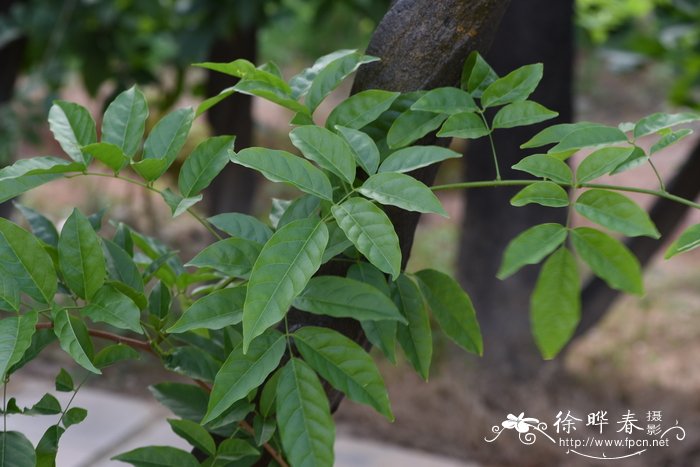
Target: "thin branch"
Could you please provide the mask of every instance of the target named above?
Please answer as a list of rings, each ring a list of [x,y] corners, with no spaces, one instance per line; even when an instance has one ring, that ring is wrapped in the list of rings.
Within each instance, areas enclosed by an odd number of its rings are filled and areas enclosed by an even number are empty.
[[[127,345],[134,348],[156,355],[149,342],[122,336],[105,331],[88,328],[88,334],[95,337]],[[47,322],[38,323],[36,327],[38,329],[53,329],[53,323]]]

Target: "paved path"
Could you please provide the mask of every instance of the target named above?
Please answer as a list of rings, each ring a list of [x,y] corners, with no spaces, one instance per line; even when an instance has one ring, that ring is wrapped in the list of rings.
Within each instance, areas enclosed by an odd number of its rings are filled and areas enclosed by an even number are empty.
[[[79,392],[73,404],[88,409],[89,415],[84,422],[67,430],[61,440],[56,467],[119,467],[127,464],[108,460],[115,455],[144,445],[171,445],[189,449],[188,445],[173,433],[165,420],[170,414],[164,407],[144,400],[124,397],[108,392],[86,388]],[[336,442],[336,467],[478,467],[474,464],[468,464],[422,452],[350,437],[340,434]],[[32,405],[47,392],[54,394],[65,406],[71,394],[54,392],[53,381],[14,377],[8,388],[8,397],[15,397],[20,407]],[[8,430],[24,432],[35,445],[47,427],[56,422],[57,416],[8,416]]]

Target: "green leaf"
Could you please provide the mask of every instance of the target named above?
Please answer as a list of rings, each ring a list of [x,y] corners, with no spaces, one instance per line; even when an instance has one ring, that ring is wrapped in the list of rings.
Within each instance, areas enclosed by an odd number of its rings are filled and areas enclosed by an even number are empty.
[[[582,160],[576,171],[576,179],[578,183],[586,183],[596,179],[601,176],[610,172],[625,161],[626,161],[633,151],[633,147],[605,147],[593,152]]]
[[[526,100],[511,103],[500,109],[496,114],[492,123],[492,128],[511,128],[521,126],[530,125],[558,117],[559,113],[551,110],[535,102]]]
[[[366,173],[370,175],[376,172],[380,161],[380,153],[373,139],[366,134],[360,131],[336,125],[335,128],[341,135],[349,145],[355,156],[355,160]]]
[[[510,201],[511,205],[516,206],[523,206],[529,204],[534,203],[550,207],[563,207],[568,206],[569,200],[567,192],[560,186],[555,183],[546,181],[537,182],[527,186],[517,193]]]
[[[270,376],[262,389],[259,402],[260,414],[265,417],[268,417],[275,412],[275,408],[277,385],[282,368],[279,368]]]
[[[365,334],[372,345],[380,349],[384,354],[392,363],[396,363],[395,349],[396,345],[396,333],[397,325],[396,321],[391,320],[375,321],[368,320],[360,322]],[[380,290],[384,295],[389,296],[390,292],[384,273],[369,263],[361,262],[352,265],[348,270],[347,277],[353,279],[366,283]]]
[[[17,281],[0,267],[0,310],[12,311],[19,312],[21,302],[20,295],[20,289]]]
[[[374,200],[384,205],[393,205],[405,210],[426,213],[436,213],[448,217],[439,200],[427,186],[414,178],[401,173],[385,172],[371,175],[357,191],[366,197]]]
[[[525,143],[520,146],[521,149],[540,147],[548,144],[557,143],[563,140],[565,137],[578,130],[590,127],[596,127],[600,126],[599,124],[590,122],[579,122],[575,123],[569,123],[552,125],[542,130]]]
[[[233,149],[235,138],[234,136],[219,136],[206,139],[196,147],[185,161],[179,173],[178,184],[180,191],[184,197],[188,198],[196,195],[207,187],[226,165],[229,161],[229,151]]]
[[[276,228],[278,229],[292,221],[312,217],[317,217],[319,213],[321,204],[321,200],[317,197],[308,194],[300,197],[290,203],[284,210],[278,221]]]
[[[290,86],[292,90],[292,95],[294,98],[298,98],[307,93],[308,93],[313,81],[321,70],[327,67],[333,62],[338,59],[345,56],[356,53],[356,50],[352,49],[343,49],[331,53],[321,57],[315,61],[315,63],[290,79]]]
[[[144,290],[144,286],[141,274],[133,260],[125,250],[115,243],[107,239],[102,238],[102,242],[108,276],[112,280],[120,282],[125,286],[133,290],[138,294],[143,294]]]
[[[124,153],[121,148],[113,144],[105,142],[98,143],[94,143],[83,147],[82,150],[83,154],[98,160],[111,169],[116,173],[120,172],[122,168],[129,164],[129,158]]]
[[[193,66],[204,68],[233,76],[238,78],[242,78],[248,74],[255,73],[256,69],[255,65],[249,61],[244,59],[238,59],[228,63],[218,63],[208,62],[194,63]]]
[[[87,418],[88,413],[86,409],[78,407],[73,407],[68,409],[62,419],[64,425],[66,429],[73,425],[79,424]]]
[[[424,380],[428,380],[433,350],[432,334],[429,316],[422,296],[416,284],[402,273],[393,285],[392,290],[393,300],[407,319],[407,325],[399,324],[397,328],[397,338],[399,343],[412,367],[417,371]]]
[[[575,258],[567,248],[559,248],[544,264],[541,270],[531,298],[530,307],[530,315],[532,330],[537,345],[544,359],[553,359],[571,338],[580,319],[580,288],[579,277]]]
[[[484,90],[499,77],[478,52],[474,51],[468,57],[463,67],[461,75],[461,88],[467,91],[477,98],[481,96]]]
[[[195,118],[198,117],[208,110],[216,105],[223,100],[234,94],[237,91],[232,87],[228,87],[219,92],[216,96],[211,97],[201,102],[197,107],[195,115]]]
[[[19,361],[8,370],[8,373],[13,373],[31,361],[33,361],[45,348],[56,340],[56,337],[52,329],[38,329],[31,338],[31,343]]]
[[[312,326],[306,326],[294,332],[294,341],[305,362],[336,389],[342,392],[351,400],[371,406],[390,421],[394,420],[384,382],[372,358],[357,344],[335,330]]]
[[[15,224],[3,218],[0,218],[0,267],[5,273],[14,278],[19,285],[21,291],[43,303],[51,303],[57,289],[57,278],[52,259],[36,238]]]
[[[400,93],[378,90],[368,90],[357,93],[345,100],[335,107],[326,120],[326,128],[331,129],[340,126],[352,129],[358,130],[375,120],[388,109]]]
[[[407,110],[396,118],[390,128],[387,134],[387,144],[391,149],[395,149],[407,146],[439,127],[445,120],[447,116],[443,114],[435,114],[431,112]]]
[[[60,402],[53,395],[46,393],[41,399],[30,408],[25,409],[24,413],[27,415],[53,415],[60,414],[62,410]]]
[[[700,224],[695,224],[684,231],[668,248],[665,253],[664,258],[668,259],[678,254],[688,251],[690,251],[700,246]]]
[[[139,148],[144,134],[146,121],[149,112],[145,97],[136,87],[132,87],[117,96],[109,105],[104,114],[102,125],[102,141],[113,144],[120,148],[128,158],[132,158]]]
[[[240,323],[243,315],[243,307],[246,294],[245,286],[227,288],[215,291],[201,298],[193,303],[173,326],[168,329],[167,333],[180,333],[195,329],[219,329]]]
[[[648,236],[654,238],[660,238],[660,234],[646,212],[633,201],[624,195],[607,190],[599,189],[590,189],[581,194],[574,204],[576,211],[583,216],[598,224],[631,237],[640,236]]]
[[[206,412],[209,395],[205,390],[198,386],[187,384],[167,382],[150,386],[149,389],[155,398],[163,405],[169,409],[178,417],[192,421],[199,422]]]
[[[643,149],[637,146],[634,146],[632,151],[628,158],[609,173],[612,175],[620,173],[637,167],[645,163],[649,158]]]
[[[438,323],[447,336],[464,349],[478,355],[483,355],[483,344],[479,326],[472,303],[468,295],[453,278],[441,272],[429,268],[415,273],[418,278],[421,291]]]
[[[498,278],[503,280],[517,272],[521,268],[526,265],[533,264],[537,264],[556,249],[566,240],[567,234],[567,229],[562,225],[555,223],[547,223],[534,226],[526,230],[513,239],[508,245],[504,253],[502,262],[497,275]]]
[[[253,426],[255,434],[255,442],[257,446],[262,446],[270,441],[276,430],[276,420],[272,419],[265,419],[258,414],[253,421]]]
[[[353,279],[333,276],[319,276],[311,279],[305,289],[294,301],[295,308],[312,313],[341,318],[346,317],[361,320],[395,320],[405,323],[406,321],[391,300],[375,287]]]
[[[353,152],[343,138],[322,127],[311,125],[296,127],[289,135],[293,145],[299,149],[307,159],[314,161],[322,168],[340,177],[349,183],[353,183],[355,176],[355,160]]]
[[[84,163],[88,164],[89,160],[84,157],[80,147],[88,145],[97,141],[95,122],[87,109],[77,104],[64,101],[56,100],[50,109],[48,119],[50,129],[56,140],[67,155],[76,162]]]
[[[186,266],[193,266],[201,268],[205,267],[209,267],[229,276],[246,278],[248,277],[259,254],[262,248],[261,244],[240,238],[232,238],[221,240],[216,242],[207,247],[186,264]]]
[[[441,87],[429,91],[419,99],[411,106],[411,110],[446,114],[451,115],[466,112],[472,112],[478,110],[477,106],[469,93],[459,89],[451,87]]]
[[[201,465],[192,454],[183,450],[168,446],[150,446],[146,447],[138,448],[111,458],[113,460],[124,462],[132,465],[136,467],[198,467]]]
[[[482,118],[477,114],[473,112],[464,112],[452,115],[445,121],[437,136],[442,137],[454,137],[466,139],[475,139],[487,135],[491,132],[486,126]]]
[[[671,131],[668,133],[663,135],[650,149],[650,155],[660,151],[680,141],[694,132],[690,129],[682,129],[677,131]]]
[[[54,224],[49,219],[38,212],[22,204],[14,202],[14,205],[22,214],[28,222],[32,232],[38,239],[50,246],[57,247],[58,243],[59,235]]]
[[[103,286],[106,274],[106,268],[100,239],[92,227],[88,219],[75,208],[63,226],[58,244],[59,265],[67,286],[81,298],[89,299]]]
[[[361,65],[379,60],[379,58],[365,55],[358,52],[354,52],[335,59],[319,71],[317,75],[314,77],[305,100],[305,104],[312,113],[331,91],[338,87],[342,81],[352,73],[358,69]]]
[[[276,400],[277,420],[283,449],[291,465],[301,467],[331,466],[334,462],[333,448],[335,436],[335,427],[330,412],[328,400],[321,384],[313,370],[305,362],[293,357],[283,368],[278,381]]]
[[[268,73],[265,77],[257,76],[251,79],[247,78],[238,82],[233,88],[237,92],[248,95],[260,97],[303,115],[308,115],[309,112],[307,108],[298,102],[289,94],[287,90],[280,87],[278,82],[282,83],[284,87],[288,87],[283,81],[273,75]],[[277,78],[276,82],[272,83],[270,77]]]
[[[528,173],[537,177],[546,178],[558,183],[569,184],[573,183],[573,175],[571,170],[566,163],[549,155],[543,154],[537,154],[526,157],[516,164],[512,166],[513,169]]]
[[[694,113],[686,112],[677,114],[657,113],[644,117],[636,123],[633,134],[635,139],[647,135],[678,125],[692,122],[700,120],[700,114]]]
[[[209,401],[207,412],[202,422],[204,424],[208,423],[223,413],[236,402],[246,397],[250,391],[262,385],[268,375],[277,368],[286,349],[286,337],[276,330],[270,330],[252,341],[245,354],[241,345],[234,349],[226,360],[216,376]]]
[[[0,319],[0,380],[4,381],[9,369],[19,362],[32,343],[32,338],[36,330],[36,326],[38,319],[36,311],[19,316],[11,316]]]
[[[101,374],[100,370],[93,365],[92,359],[93,350],[86,326],[81,320],[71,317],[66,309],[58,309],[53,312],[54,326],[54,332],[58,338],[61,348],[67,353],[80,365],[89,371],[97,374]]]
[[[263,223],[254,217],[240,213],[222,213],[206,219],[214,226],[232,237],[239,238],[262,244],[264,244],[272,235],[272,230]]]
[[[85,170],[85,166],[83,163],[75,162],[56,157],[48,156],[41,156],[18,160],[15,163],[0,170],[0,181],[15,179],[32,175],[37,175],[60,174],[72,172],[77,172]]]
[[[162,283],[164,282],[158,282],[152,289],[148,299],[148,310],[150,314],[160,319],[163,319],[168,316],[170,309],[172,297],[169,288]]]
[[[414,146],[407,148],[401,149],[390,154],[382,163],[379,168],[379,172],[399,172],[403,173],[408,172],[424,167],[452,158],[461,158],[462,154],[449,149],[436,146]]]
[[[169,187],[160,192],[167,205],[170,207],[173,218],[177,217],[182,214],[203,199],[203,195],[200,194],[193,197],[184,198],[180,195],[173,192]]]
[[[65,431],[66,430],[58,425],[52,425],[45,431],[36,448],[36,467],[55,467],[56,463],[56,457],[58,450],[58,445],[60,438]]]
[[[89,318],[94,322],[102,322],[120,329],[130,330],[139,334],[144,334],[140,324],[140,310],[132,300],[110,285],[105,285],[99,289],[89,301],[89,305],[81,310],[81,314]]]
[[[147,180],[153,180],[159,177],[177,158],[178,154],[186,142],[194,117],[194,110],[191,108],[184,108],[175,110],[164,117],[156,124],[150,132],[144,144],[143,159],[137,165],[144,163],[148,160],[157,160],[162,161],[159,163],[151,162],[149,169],[153,172]]]
[[[636,258],[622,243],[606,234],[595,229],[584,227],[579,227],[573,230],[571,237],[574,248],[578,254],[597,276],[604,280],[610,287],[641,296],[644,292],[640,264]]]
[[[213,461],[211,467],[216,467],[243,466],[254,465],[253,460],[242,460],[248,457],[259,457],[259,451],[246,441],[235,438],[230,438],[223,441],[219,446]]]
[[[492,82],[483,92],[481,99],[481,103],[484,108],[492,107],[526,99],[535,89],[541,80],[543,72],[543,67],[541,63],[522,66],[507,75]]]
[[[37,463],[37,457],[33,446],[29,440],[22,433],[14,431],[8,431],[6,432],[0,432],[0,458],[2,467],[36,467]]]
[[[114,344],[103,348],[97,353],[93,359],[93,362],[96,367],[102,369],[122,361],[138,359],[140,356],[136,350],[124,344]]]
[[[222,366],[222,362],[216,359],[204,350],[193,346],[183,346],[176,348],[164,358],[164,366],[169,370],[197,380],[208,382],[213,382],[217,373]]]
[[[330,182],[323,172],[305,160],[285,151],[262,148],[247,148],[233,155],[231,161],[240,165],[251,168],[260,172],[268,179],[274,182],[282,182],[296,187],[305,192],[330,201],[332,200],[332,190]]]
[[[338,255],[342,254],[344,251],[353,246],[351,241],[347,238],[345,234],[336,223],[331,221],[327,225],[329,232],[329,240],[323,255],[322,262],[325,263]]]
[[[72,378],[70,374],[66,370],[62,368],[57,376],[55,380],[55,389],[60,392],[72,392],[74,389],[74,383]]]
[[[131,163],[131,168],[141,176],[145,180],[150,182],[155,180],[161,176],[164,173],[168,166],[166,159],[150,159],[144,159],[140,161]]]
[[[208,455],[214,455],[216,451],[216,445],[214,440],[210,434],[200,425],[189,420],[181,420],[169,419],[167,420],[170,425],[173,432],[182,438],[195,448],[197,448]]]
[[[372,203],[364,199],[356,197],[349,199],[343,203],[332,207],[332,214],[340,227],[345,233],[347,237],[366,258],[379,269],[391,275],[395,278],[399,276],[401,264],[401,252],[398,237],[391,222],[384,212]]]
[[[243,352],[247,352],[250,343],[268,328],[282,319],[295,298],[305,287],[309,280],[320,266],[323,253],[328,241],[328,231],[325,223],[309,218],[291,222],[278,230],[264,246],[253,268],[249,280],[243,314],[243,333],[244,337]]]
[[[590,125],[576,130],[568,134],[556,145],[551,148],[547,153],[556,153],[571,150],[576,150],[588,147],[621,143],[627,143],[627,135],[619,129],[615,127],[600,125]]]

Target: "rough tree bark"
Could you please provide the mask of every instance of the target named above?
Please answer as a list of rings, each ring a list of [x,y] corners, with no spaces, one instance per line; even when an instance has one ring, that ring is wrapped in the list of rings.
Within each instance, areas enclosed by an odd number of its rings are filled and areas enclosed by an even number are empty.
[[[206,192],[208,209],[211,214],[226,212],[242,212],[247,213],[251,212],[253,198],[258,179],[257,174],[250,169],[229,164],[214,181]],[[217,135],[236,134],[235,149],[240,150],[252,145],[253,131],[252,100],[250,96],[238,93],[234,94],[207,112],[207,117],[213,133]],[[230,38],[217,40],[211,48],[208,60],[216,62],[227,62],[241,57],[256,64],[257,50],[257,28],[253,26],[236,32]],[[216,95],[223,89],[235,85],[237,79],[222,73],[208,71],[206,90],[208,96]]]
[[[358,71],[352,93],[375,88],[399,91],[410,91],[458,84],[464,59],[474,50],[485,52],[492,41],[501,18],[508,4],[508,0],[475,0],[467,2],[460,0],[396,0],[377,28],[366,53],[380,57],[381,61],[363,67]],[[343,333],[364,346],[369,345],[357,321],[327,318],[292,310],[288,316],[291,327],[308,324],[330,327]],[[400,242],[404,267],[408,260],[419,215],[397,210],[389,210],[388,214],[396,229]],[[347,263],[330,262],[320,270],[319,274],[345,275]],[[427,184],[431,184],[435,176],[437,166],[416,171],[412,175]],[[342,399],[342,394],[331,392],[331,406],[335,410]],[[436,139],[434,136],[424,139],[423,144],[435,143]],[[446,139],[438,143],[447,144]]]
[[[498,188],[467,191],[461,235],[458,268],[462,284],[470,294],[476,308],[484,340],[484,357],[480,362],[485,371],[507,377],[522,378],[533,375],[543,362],[533,342],[529,325],[529,297],[537,277],[538,267],[527,267],[505,281],[498,281],[495,277],[504,249],[509,241],[528,227],[543,222],[565,222],[564,210],[532,206],[517,208],[510,206],[509,200],[518,190]],[[544,63],[544,78],[533,96],[534,100],[560,113],[558,119],[539,125],[497,131],[494,135],[501,173],[504,178],[524,178],[525,174],[509,168],[525,155],[518,146],[546,126],[572,120],[573,0],[533,0],[525,2],[512,2],[504,17],[491,49],[485,57],[498,74],[502,75],[522,65],[538,62]],[[482,139],[469,144],[466,152],[464,177],[468,180],[487,180],[496,178],[488,141]]]

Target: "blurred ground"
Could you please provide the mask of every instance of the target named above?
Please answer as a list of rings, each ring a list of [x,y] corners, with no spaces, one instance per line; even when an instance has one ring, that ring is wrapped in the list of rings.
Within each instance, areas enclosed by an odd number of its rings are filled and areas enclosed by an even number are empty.
[[[697,465],[700,448],[700,410],[696,395],[700,387],[700,367],[694,357],[700,348],[700,250],[666,261],[657,258],[645,272],[646,295],[642,298],[623,297],[597,329],[575,344],[565,360],[560,359],[535,382],[507,394],[513,399],[500,400],[501,388],[486,386],[474,377],[475,357],[456,352],[440,335],[436,337],[436,359],[429,385],[419,380],[402,361],[396,368],[382,360],[381,366],[386,379],[397,420],[393,425],[366,409],[350,402],[343,403],[337,417],[342,429],[357,436],[393,442],[463,459],[473,459],[492,466],[591,465],[590,461],[540,443],[527,447],[512,439],[489,445],[483,438],[510,413],[534,414],[551,422],[559,409],[582,413],[602,409],[615,413],[630,410],[640,413],[661,409],[667,422],[677,421],[686,428],[687,438],[667,449],[659,449],[619,465],[632,466],[660,465],[677,466]],[[157,233],[187,256],[209,240],[185,215],[171,222],[161,200],[149,197],[118,182],[72,180],[55,182],[28,195],[24,201],[59,220],[68,215],[71,206],[78,204],[90,211],[103,206],[111,206],[108,216],[139,225],[148,232]],[[665,107],[661,84],[665,76],[654,68],[641,73],[618,75],[606,71],[595,63],[584,62],[581,66],[577,119],[614,124],[627,120],[632,121]],[[426,217],[419,227],[410,268],[429,266],[453,271],[462,199],[458,193],[446,193],[442,200],[452,215],[450,220]],[[112,371],[94,384],[147,398],[146,385],[172,376],[155,372],[147,359]],[[269,105],[258,103],[255,110],[260,145],[286,146],[287,115],[281,114]],[[668,178],[698,138],[689,138],[674,148],[654,157],[661,172]],[[652,172],[646,166],[614,178],[615,182],[654,188],[656,182]],[[30,367],[35,374],[52,378],[63,359],[56,351]],[[257,211],[264,216],[269,208],[269,195],[284,196],[269,185],[258,193]],[[700,213],[694,213],[685,223],[700,222]],[[67,98],[80,99],[79,91],[73,90]],[[647,196],[637,196],[642,205],[651,201]],[[25,148],[27,153],[36,154],[35,148]],[[518,380],[509,383],[517,388]]]

